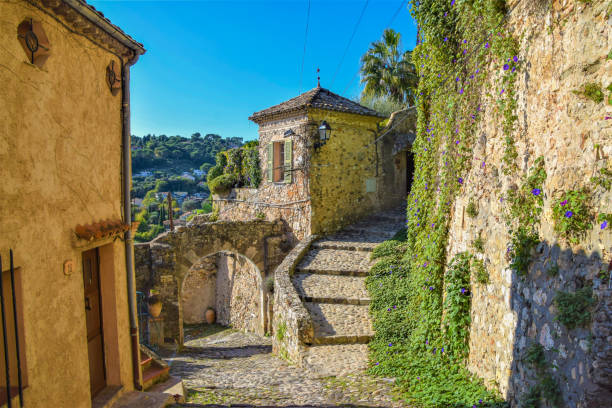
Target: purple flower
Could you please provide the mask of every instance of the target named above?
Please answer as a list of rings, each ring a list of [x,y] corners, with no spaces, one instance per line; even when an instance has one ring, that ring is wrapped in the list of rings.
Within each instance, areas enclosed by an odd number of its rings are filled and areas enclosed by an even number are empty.
[[[565,206],[567,204],[567,200],[565,200],[559,204],[562,206]]]
[[[573,212],[572,211],[568,211],[565,213],[565,217],[567,218],[571,218],[573,216]]]
[[[467,40],[463,40],[463,43],[466,44],[467,42]]]
[[[388,308],[387,311],[391,311],[391,308]]]
[[[457,139],[455,143],[458,145],[460,143],[459,139],[458,141]]]
[[[455,0],[452,0],[451,2],[451,6],[454,6],[455,2]]]
[[[478,403],[479,401],[479,404],[482,404],[482,399],[479,399]]]
[[[506,71],[510,68],[508,64],[504,64],[503,69]]]
[[[518,57],[516,56],[514,56],[513,59],[514,62],[518,62]]]
[[[447,42],[448,40],[447,36],[446,38],[445,36],[444,41]]]
[[[485,45],[485,49],[486,47],[488,50],[489,46],[489,44],[488,41]]]
[[[379,362],[376,362],[375,365],[379,365]]]
[[[418,375],[417,380],[420,380],[420,377]]]
[[[464,294],[466,290],[464,289],[466,288],[461,288],[461,293]]]
[[[505,91],[503,88],[500,93],[500,95],[504,93]]]
[[[541,190],[536,188],[537,189],[533,189],[532,192],[532,194],[536,196],[539,196],[541,192]]]
[[[392,347],[392,343],[389,343],[388,346],[391,347]]]
[[[444,348],[441,348],[441,353],[444,353]]]
[[[459,178],[458,179],[459,184],[463,184],[463,180],[461,177]]]
[[[428,345],[429,343],[427,339],[425,343]]]
[[[429,288],[430,291],[434,289],[433,288],[431,285]]]
[[[605,229],[608,223],[608,222],[604,220],[602,224],[601,223],[601,228],[602,230]]]
[[[464,91],[462,87],[461,90],[458,92],[461,94],[463,94]]]

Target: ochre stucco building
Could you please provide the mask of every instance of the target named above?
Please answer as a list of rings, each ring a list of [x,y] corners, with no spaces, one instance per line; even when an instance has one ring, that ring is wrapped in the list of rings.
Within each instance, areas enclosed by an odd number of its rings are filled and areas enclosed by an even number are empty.
[[[319,86],[311,90],[280,104],[255,113],[249,119],[259,124],[259,151],[263,180],[258,189],[243,188],[233,189],[227,197],[215,196],[214,204],[219,210],[219,218],[227,220],[245,220],[263,214],[267,220],[283,219],[294,235],[294,243],[311,234],[331,233],[368,214],[400,205],[405,199],[411,181],[412,163],[411,143],[414,139],[415,114],[413,110],[395,113],[385,128],[381,125],[386,116]],[[318,130],[324,120],[331,129],[331,136],[323,146],[316,146],[320,142]]]
[[[95,406],[109,406],[112,399],[139,386],[141,376],[138,361],[137,323],[134,319],[133,250],[130,237],[129,200],[130,164],[129,145],[129,68],[144,51],[143,47],[82,0],[0,1],[0,171],[0,243],[11,388],[14,406],[19,406],[15,336],[9,266],[9,250],[13,250],[18,335],[20,350],[23,402],[26,407],[91,407],[93,397]],[[0,337],[0,406],[6,406],[6,375],[4,341]]]

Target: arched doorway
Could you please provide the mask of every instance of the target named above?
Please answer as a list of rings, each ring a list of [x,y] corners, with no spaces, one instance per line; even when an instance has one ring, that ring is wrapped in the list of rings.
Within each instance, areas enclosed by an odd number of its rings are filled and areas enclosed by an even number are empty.
[[[216,322],[222,325],[229,326],[237,329],[262,335],[266,332],[268,324],[268,307],[263,285],[264,277],[262,271],[246,256],[229,251],[221,251],[201,258],[192,265],[182,282],[179,299],[179,314],[182,318],[180,324],[181,334],[183,323],[191,324],[204,322],[207,308],[212,307],[216,313]]]

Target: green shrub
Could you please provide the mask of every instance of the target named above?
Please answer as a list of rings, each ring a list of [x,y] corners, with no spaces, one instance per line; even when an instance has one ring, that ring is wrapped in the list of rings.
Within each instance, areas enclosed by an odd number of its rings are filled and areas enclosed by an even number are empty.
[[[581,190],[573,190],[566,192],[562,198],[558,199],[553,207],[553,217],[555,230],[563,237],[574,243],[578,243],[580,240],[592,226],[592,221],[593,217],[591,213],[589,190],[583,189]]]
[[[511,257],[510,268],[515,271],[519,275],[526,275],[528,272],[528,268],[531,263],[532,257],[531,252],[540,241],[538,234],[534,231],[525,227],[520,227],[511,233],[511,247],[508,249]]]
[[[473,248],[477,250],[479,253],[483,253],[484,251],[484,244],[485,244],[484,240],[479,233],[477,237],[473,242],[472,244]]]
[[[558,310],[556,319],[570,330],[575,328],[589,325],[591,320],[591,310],[596,301],[592,294],[592,287],[587,286],[572,293],[559,291],[555,297],[554,302]]]
[[[234,174],[224,174],[210,181],[208,185],[211,192],[217,194],[221,194],[226,193],[236,186],[238,182],[238,177]]]
[[[543,346],[539,343],[535,342],[527,348],[523,357],[523,360],[530,365],[538,370],[545,370],[548,365],[544,352]]]
[[[559,272],[559,267],[557,263],[556,263],[550,267],[547,271],[547,273],[550,277],[554,277],[558,276]]]
[[[472,263],[472,266],[475,273],[475,277],[476,281],[480,284],[486,285],[490,282],[489,275],[489,274],[482,260],[474,259]]]
[[[596,83],[587,83],[579,90],[573,92],[576,94],[581,95],[588,99],[589,99],[596,103],[601,103],[604,99],[604,94],[602,90],[600,85]]]
[[[471,218],[475,218],[478,214],[479,212],[478,207],[476,203],[470,200],[466,208],[466,212]]]
[[[286,333],[287,327],[286,323],[283,321],[281,322],[280,322],[277,328],[276,335],[278,341],[283,341],[285,337]]]
[[[600,175],[592,177],[590,180],[592,184],[593,183],[601,187],[607,191],[609,191],[612,186],[612,170],[605,168],[601,168],[599,172]]]

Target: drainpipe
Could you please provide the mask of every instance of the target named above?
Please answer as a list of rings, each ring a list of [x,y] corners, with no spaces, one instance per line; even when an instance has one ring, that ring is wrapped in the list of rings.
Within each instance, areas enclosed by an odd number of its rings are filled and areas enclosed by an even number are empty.
[[[123,149],[122,153],[123,175],[123,202],[124,222],[131,226],[131,204],[130,195],[131,173],[131,148],[130,113],[129,68],[139,59],[139,54],[135,52],[133,57],[123,64],[122,69],[122,142]],[[142,390],[140,375],[138,336],[136,304],[135,295],[135,284],[133,262],[133,240],[131,234],[131,228],[128,228],[124,235],[126,264],[129,314],[134,386],[136,390]]]

